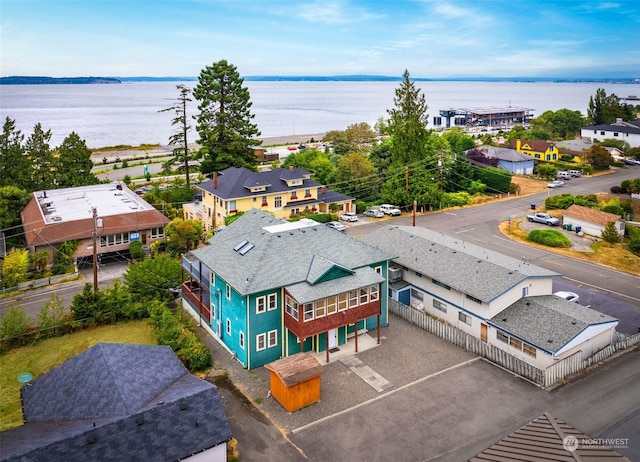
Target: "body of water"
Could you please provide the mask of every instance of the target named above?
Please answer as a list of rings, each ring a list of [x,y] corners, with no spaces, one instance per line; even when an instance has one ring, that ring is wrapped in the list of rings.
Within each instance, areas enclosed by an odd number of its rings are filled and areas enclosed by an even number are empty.
[[[175,113],[158,111],[172,106],[179,95],[176,85],[181,82],[135,82],[131,83],[94,85],[0,85],[0,113],[3,123],[7,116],[16,121],[17,128],[27,137],[31,134],[36,123],[41,123],[44,129],[52,131],[51,146],[58,146],[73,130],[92,148],[120,145],[165,144],[176,128],[170,124]],[[372,125],[381,117],[387,118],[387,110],[393,108],[393,101],[399,82],[284,81],[264,82],[244,81],[251,94],[252,112],[262,137],[268,137],[318,133],[334,130],[345,130],[350,124],[366,122]],[[414,82],[424,93],[429,107],[430,125],[440,109],[498,106],[521,106],[532,108],[535,116],[549,110],[555,111],[564,108],[586,113],[589,100],[599,87],[622,98],[632,95],[640,95],[640,84],[568,83],[536,82],[435,82]],[[189,115],[197,114],[197,103],[193,100],[188,109]],[[195,142],[198,134],[192,128],[189,142]],[[191,88],[197,83],[192,81],[183,83]]]

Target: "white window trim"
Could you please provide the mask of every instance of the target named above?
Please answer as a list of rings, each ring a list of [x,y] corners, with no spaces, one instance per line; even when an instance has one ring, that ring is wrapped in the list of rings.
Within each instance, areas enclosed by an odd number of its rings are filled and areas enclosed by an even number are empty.
[[[228,318],[226,318],[225,325],[225,330],[228,335],[231,335],[231,320]]]
[[[245,348],[244,334],[241,330],[239,333],[239,344],[240,348],[244,350]]]
[[[270,311],[275,310],[278,308],[277,303],[277,294],[269,294],[267,298],[267,311]],[[273,304],[271,303],[273,300]]]
[[[266,296],[261,296],[256,298],[256,314],[260,314],[266,312],[267,310],[267,300]],[[260,309],[260,304],[262,301],[262,309]]]
[[[278,333],[277,329],[273,330],[272,330],[267,333],[267,348],[277,347],[278,343]],[[270,334],[274,334],[274,341],[272,344],[271,339],[272,335]]]
[[[256,337],[256,351],[262,351],[266,349],[267,347],[267,338],[265,333],[261,333],[263,334],[258,334]],[[264,346],[261,349],[260,345],[261,341]]]

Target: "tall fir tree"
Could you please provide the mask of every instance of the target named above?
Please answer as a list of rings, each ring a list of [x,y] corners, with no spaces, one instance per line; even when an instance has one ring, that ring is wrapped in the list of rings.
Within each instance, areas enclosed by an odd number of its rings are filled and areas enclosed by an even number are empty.
[[[55,163],[53,154],[49,144],[51,137],[51,130],[44,131],[40,123],[38,123],[34,126],[34,130],[27,140],[25,145],[26,153],[33,170],[31,177],[32,182],[30,190],[33,191],[51,189],[55,187]]]
[[[202,173],[209,174],[231,167],[245,167],[254,170],[258,163],[254,148],[262,143],[256,137],[260,135],[258,128],[252,121],[254,116],[251,112],[250,94],[236,68],[225,60],[221,60],[203,69],[200,73],[197,84],[193,91],[193,95],[199,103],[198,108],[200,112],[196,117],[197,124],[196,129],[200,138],[198,142],[203,159],[201,166]]]
[[[0,137],[0,186],[12,186],[31,191],[31,166],[27,157],[23,144],[24,136],[21,131],[16,129],[16,121],[6,117]]]
[[[429,136],[427,128],[428,120],[427,107],[425,96],[409,78],[409,72],[405,70],[401,84],[395,91],[394,103],[395,107],[387,111],[389,115],[387,130],[392,138],[393,165],[406,165],[418,161],[424,160],[426,156],[426,142]]]
[[[85,141],[79,137],[77,133],[73,132],[65,138],[58,149],[58,156],[55,163],[56,177],[57,186],[61,188],[73,187],[97,184],[99,181],[91,171],[93,164],[91,157],[92,152],[86,145]]]

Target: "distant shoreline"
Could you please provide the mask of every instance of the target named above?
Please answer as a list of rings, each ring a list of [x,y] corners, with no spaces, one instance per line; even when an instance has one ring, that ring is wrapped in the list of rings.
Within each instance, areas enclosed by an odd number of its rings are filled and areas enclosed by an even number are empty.
[[[149,77],[145,76],[127,77],[59,77],[37,76],[9,76],[0,78],[0,85],[73,84],[113,84],[143,82],[174,82],[197,81],[197,77]],[[601,83],[636,84],[640,83],[640,78],[557,78],[528,77],[524,76],[518,77],[467,77],[433,78],[414,77],[410,80],[420,82],[542,82],[565,83]],[[317,82],[399,82],[404,79],[399,76],[367,75],[309,76],[286,76],[268,75],[266,76],[244,76],[243,79],[248,82],[272,82],[285,81],[296,82],[304,81]]]

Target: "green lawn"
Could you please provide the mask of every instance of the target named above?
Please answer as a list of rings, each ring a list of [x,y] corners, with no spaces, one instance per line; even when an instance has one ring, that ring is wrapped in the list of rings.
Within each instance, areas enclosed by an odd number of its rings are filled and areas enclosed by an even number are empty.
[[[45,340],[32,346],[28,346],[12,350],[0,356],[0,431],[17,426],[23,423],[19,389],[22,385],[17,379],[21,373],[28,372],[32,374],[34,379],[96,344],[102,342],[107,342],[137,344],[157,344],[151,330],[146,321],[142,320],[88,329],[62,337]]]

